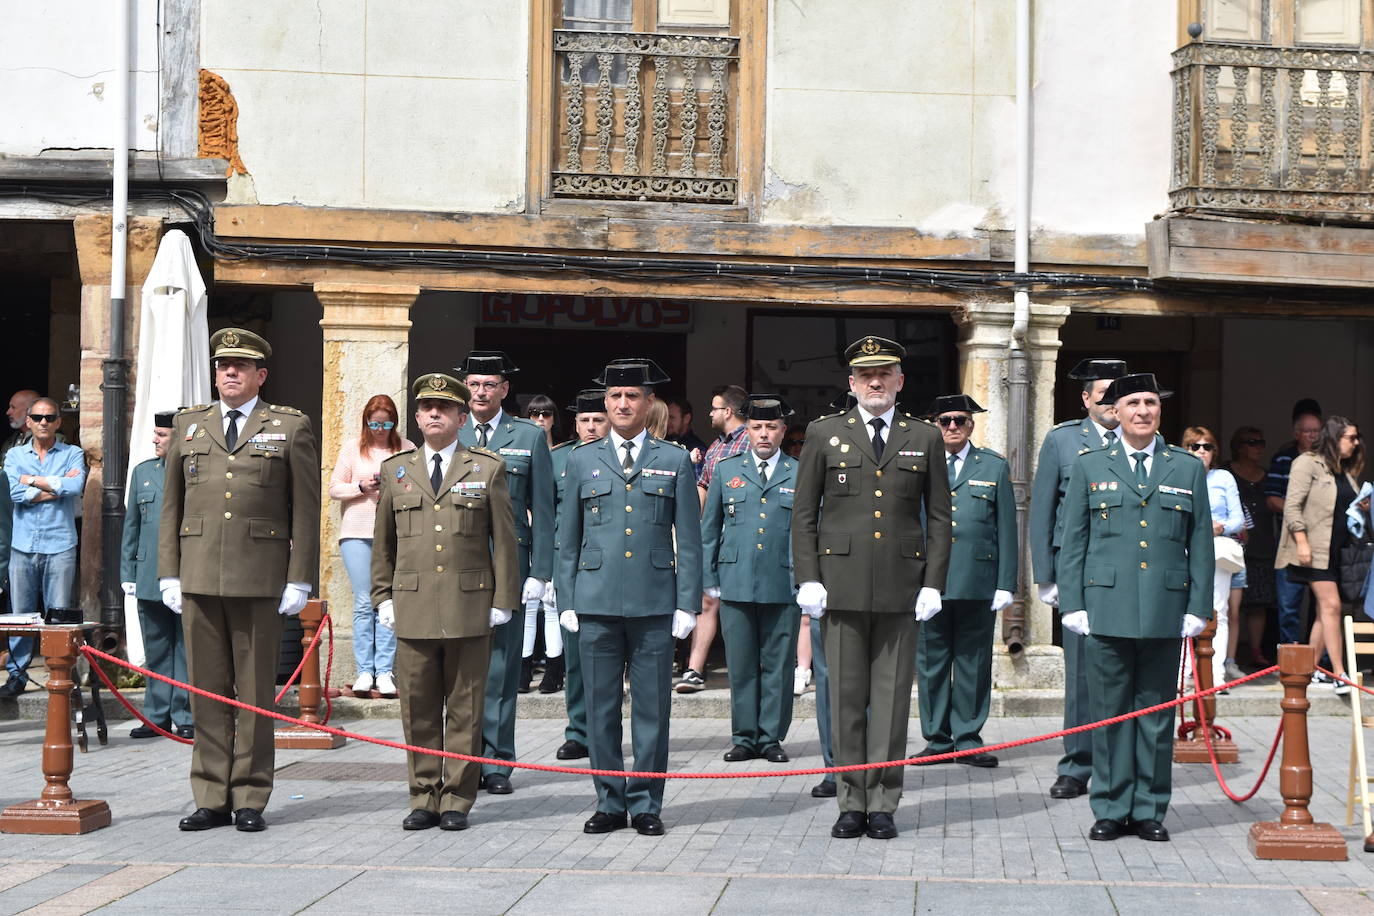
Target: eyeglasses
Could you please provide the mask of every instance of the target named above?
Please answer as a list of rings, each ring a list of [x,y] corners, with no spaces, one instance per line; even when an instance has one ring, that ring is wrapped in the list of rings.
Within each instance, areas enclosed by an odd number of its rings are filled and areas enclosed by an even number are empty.
[[[1190,451],[1202,451],[1211,452],[1216,450],[1216,446],[1214,443],[1202,442],[1195,442],[1188,446]]]
[[[552,410],[544,410],[533,410],[529,411],[528,417],[532,419],[538,417],[551,417],[555,416],[555,412]]]
[[[961,427],[971,422],[971,417],[961,415],[959,416],[941,416],[936,418],[936,423],[941,426],[950,427]]]
[[[55,423],[60,417],[56,414],[39,414],[29,413],[28,418],[36,423]]]
[[[1241,440],[1239,444],[1246,446],[1257,446],[1262,447],[1266,445],[1266,440],[1262,438],[1250,438]]]
[[[395,428],[396,424],[391,421],[368,421],[367,425],[369,429],[374,431],[381,430],[385,430],[389,431]]]
[[[495,390],[504,382],[483,381],[469,381],[465,383],[470,390]]]
[[[1351,434],[1347,435],[1343,435],[1341,438],[1347,441],[1357,442],[1361,440],[1361,436],[1358,434]]]

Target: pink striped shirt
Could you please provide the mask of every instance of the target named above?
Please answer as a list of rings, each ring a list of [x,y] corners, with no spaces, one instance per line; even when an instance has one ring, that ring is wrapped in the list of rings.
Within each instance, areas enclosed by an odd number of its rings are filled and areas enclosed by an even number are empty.
[[[377,490],[366,496],[359,490],[358,481],[369,478],[379,473],[380,464],[393,453],[371,449],[364,455],[360,454],[358,439],[354,438],[346,441],[341,450],[331,478],[328,496],[341,502],[340,522],[338,532],[339,539],[352,538],[373,539],[376,507],[379,499]],[[402,439],[402,451],[410,450],[414,445]]]

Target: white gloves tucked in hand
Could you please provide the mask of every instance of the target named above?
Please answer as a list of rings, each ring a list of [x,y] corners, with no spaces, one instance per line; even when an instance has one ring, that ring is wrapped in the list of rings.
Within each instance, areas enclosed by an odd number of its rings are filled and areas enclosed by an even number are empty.
[[[559,622],[562,628],[571,633],[578,633],[580,624],[575,610],[570,609],[562,611],[559,617]]]
[[[541,601],[543,609],[546,613],[556,611],[557,605],[556,590],[552,582],[549,582],[545,590]]]
[[[690,635],[696,625],[696,614],[680,609],[674,611],[671,630],[674,639],[683,639]]]
[[[310,590],[310,585],[302,583],[292,583],[288,582],[284,588],[278,610],[279,614],[287,616],[297,616],[303,609],[309,598]]]
[[[1181,631],[1181,636],[1186,639],[1195,637],[1201,634],[1207,625],[1208,621],[1191,614],[1186,614],[1183,620]]]
[[[178,615],[182,614],[182,595],[179,577],[167,577],[159,580],[159,587],[164,605]]]
[[[721,596],[721,591],[718,585],[704,588],[703,593],[705,596],[713,599],[719,599]]]
[[[543,580],[533,577],[528,577],[523,584],[521,602],[526,605],[532,602],[540,601],[544,595],[548,584]]]
[[[1056,608],[1059,606],[1059,597],[1056,583],[1045,583],[1037,586],[1039,600],[1043,603]]]
[[[125,596],[134,596],[136,592],[136,584],[133,582],[121,582],[121,590]]]
[[[495,627],[503,625],[509,622],[513,616],[513,611],[508,609],[490,608],[489,621],[491,627]]]
[[[1013,594],[1009,591],[998,589],[994,594],[991,605],[991,610],[995,613],[1000,611],[1008,607],[1012,604],[1014,599]]]
[[[942,602],[939,591],[930,587],[922,587],[918,593],[914,607],[914,614],[917,621],[923,622],[932,618],[942,610]]]
[[[1080,636],[1086,637],[1090,635],[1088,616],[1085,610],[1081,610],[1062,615],[1061,622],[1063,627]]]
[[[378,624],[388,629],[394,630],[395,626],[395,617],[394,604],[391,599],[387,599],[377,606]]]
[[[797,602],[802,611],[809,617],[813,619],[820,619],[825,613],[827,598],[827,590],[819,581],[809,581],[801,584],[797,596]]]

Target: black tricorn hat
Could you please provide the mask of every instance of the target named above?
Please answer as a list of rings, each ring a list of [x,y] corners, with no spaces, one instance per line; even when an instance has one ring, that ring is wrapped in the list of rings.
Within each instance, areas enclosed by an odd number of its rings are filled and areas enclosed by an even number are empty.
[[[833,409],[840,411],[847,411],[856,405],[857,400],[852,391],[846,390],[829,402],[828,406]]]
[[[746,406],[746,419],[753,420],[786,420],[794,414],[793,409],[779,396],[775,394],[749,394]]]
[[[156,412],[154,416],[154,428],[172,428],[174,424],[175,411],[166,411],[164,412]]]
[[[575,414],[592,413],[606,413],[604,388],[588,388],[579,392],[573,402],[567,409]]]
[[[636,387],[649,387],[666,383],[671,380],[653,360],[646,358],[628,358],[613,360],[607,365],[600,376],[592,381],[606,388],[631,386]]]
[[[507,354],[502,351],[473,350],[462,363],[453,369],[460,379],[472,374],[509,376],[520,371]]]
[[[1078,381],[1110,380],[1120,378],[1128,374],[1127,365],[1124,360],[1112,358],[1093,358],[1083,360],[1074,367],[1067,375],[1068,379]]]
[[[922,416],[926,418],[932,418],[946,412],[955,411],[961,411],[971,413],[987,412],[968,395],[960,393],[951,395],[937,396]]]
[[[1154,373],[1137,373],[1122,376],[1113,381],[1104,394],[1103,398],[1099,401],[1099,405],[1110,405],[1127,396],[1138,393],[1147,392],[1155,393],[1162,399],[1171,397],[1174,392],[1160,389]]]

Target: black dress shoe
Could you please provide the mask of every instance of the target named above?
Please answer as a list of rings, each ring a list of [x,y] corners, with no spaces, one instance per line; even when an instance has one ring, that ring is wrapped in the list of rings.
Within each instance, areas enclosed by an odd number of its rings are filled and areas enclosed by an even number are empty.
[[[788,762],[790,759],[784,750],[777,743],[764,748],[761,752],[761,756],[770,762],[777,763]]]
[[[1090,829],[1089,834],[1089,839],[1099,841],[1109,841],[1118,839],[1125,832],[1125,827],[1120,821],[1104,818],[1096,821]]]
[[[267,825],[259,810],[245,807],[237,810],[234,814],[236,829],[242,832],[259,832],[267,829]]]
[[[920,757],[934,756],[940,754],[948,753],[949,751],[935,749],[928,745],[915,756]],[[918,760],[909,765],[916,766],[936,765],[949,762],[947,760],[931,761],[922,761]]]
[[[832,837],[845,839],[861,837],[867,828],[868,820],[865,812],[846,811],[841,814],[832,828]]]
[[[403,820],[402,825],[403,829],[409,831],[415,831],[428,829],[440,824],[440,816],[435,812],[424,809],[413,809]]]
[[[0,697],[7,698],[13,698],[18,696],[24,692],[27,682],[26,678],[11,676],[2,687],[0,685]]]
[[[585,834],[602,834],[625,828],[627,824],[627,819],[625,814],[615,815],[597,811],[585,822],[583,830]]]
[[[219,812],[206,808],[198,808],[195,812],[181,819],[179,823],[179,829],[183,831],[201,831],[231,825],[233,816],[228,812]]]
[[[483,777],[483,786],[488,794],[499,795],[503,795],[512,794],[513,790],[510,780],[506,775],[499,773],[491,773]]]
[[[439,827],[441,830],[454,831],[458,831],[467,829],[469,825],[467,813],[457,811],[445,811],[439,818]]]
[[[587,745],[581,742],[571,739],[564,742],[556,751],[556,759],[561,760],[567,760],[587,758],[590,754]]]
[[[1155,842],[1168,842],[1170,838],[1168,831],[1159,820],[1148,819],[1133,823],[1132,827],[1139,839]]]
[[[731,747],[723,756],[723,760],[727,762],[738,762],[750,760],[760,756],[751,748],[736,744]]]
[[[193,725],[177,726],[174,730],[177,735],[183,738],[190,739],[194,739],[195,735],[195,729]]]
[[[823,780],[810,790],[811,796],[817,798],[835,798],[837,793],[836,784],[834,780]]]
[[[632,825],[640,835],[649,836],[662,836],[666,832],[662,820],[656,815],[649,813],[642,813],[634,816],[631,820]]]
[[[963,765],[981,768],[996,768],[998,765],[998,758],[994,755],[986,753],[977,754],[956,758],[955,762]]]
[[[1049,789],[1049,796],[1056,799],[1068,799],[1077,797],[1087,793],[1089,787],[1082,781],[1072,776],[1060,775]]]
[[[141,739],[161,737],[161,733],[150,726],[146,725],[140,725],[130,731],[129,737],[135,739]],[[171,726],[167,725],[160,726],[165,730],[171,730]]]
[[[883,840],[895,838],[898,832],[891,813],[883,812],[869,813],[866,834],[869,838]]]

